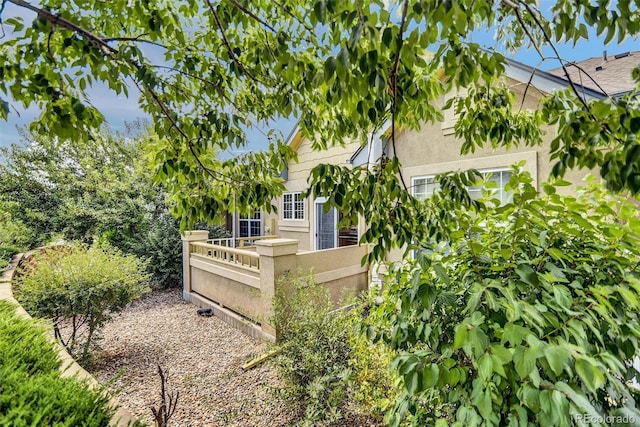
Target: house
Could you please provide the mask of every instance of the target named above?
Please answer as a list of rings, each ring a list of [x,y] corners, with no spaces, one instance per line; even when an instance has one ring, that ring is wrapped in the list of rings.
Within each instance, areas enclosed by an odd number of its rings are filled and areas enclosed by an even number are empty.
[[[286,271],[313,270],[317,282],[327,285],[336,301],[344,288],[356,291],[366,288],[370,280],[368,267],[359,265],[368,248],[357,244],[365,228],[363,221],[346,227],[339,226],[341,213],[332,208],[325,212],[324,198],[303,198],[302,194],[307,188],[307,179],[312,168],[320,164],[348,165],[355,167],[375,163],[385,150],[392,150],[381,134],[375,135],[364,148],[357,142],[347,142],[322,151],[313,151],[311,142],[302,136],[300,130],[294,130],[288,142],[298,155],[298,161],[290,164],[284,174],[286,191],[275,203],[278,207],[277,215],[257,211],[250,217],[234,216],[231,221],[234,238],[224,241],[208,241],[205,232],[188,232],[184,237],[184,298],[198,304],[212,307],[219,316],[254,335],[274,339],[277,332],[269,323],[273,296],[277,291],[279,275]],[[402,173],[415,197],[426,197],[435,190],[434,175],[448,171],[474,169],[489,174],[496,183],[500,197],[506,201],[508,197],[504,189],[510,174],[509,169],[515,162],[525,161],[524,167],[538,184],[550,175],[552,163],[549,159],[550,143],[554,136],[553,127],[546,128],[542,146],[521,146],[509,149],[485,147],[465,156],[460,155],[461,142],[454,136],[455,114],[450,110],[445,110],[443,123],[426,124],[420,129],[401,132],[396,136],[395,153],[402,165]],[[640,65],[640,52],[629,52],[611,57],[594,58],[567,66],[579,92],[587,99],[623,94],[634,86],[630,78],[632,69]],[[525,109],[536,109],[543,95],[568,87],[563,70],[540,71],[514,60],[506,60],[505,80]],[[590,170],[571,170],[564,178],[577,185]],[[389,255],[392,260],[400,259],[402,254],[399,250]],[[441,106],[445,104],[451,94],[440,99]],[[597,79],[597,84],[588,78],[586,72]],[[470,189],[472,195],[481,189]]]

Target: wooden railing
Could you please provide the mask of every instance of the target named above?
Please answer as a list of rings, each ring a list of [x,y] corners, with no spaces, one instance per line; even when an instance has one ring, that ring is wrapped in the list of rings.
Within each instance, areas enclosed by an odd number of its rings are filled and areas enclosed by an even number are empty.
[[[267,239],[273,239],[279,237],[274,235],[267,236],[256,236],[252,237],[232,238],[221,238],[211,239],[206,242],[209,244],[219,246],[234,248],[242,248],[246,249],[255,247],[255,241]]]
[[[190,252],[193,254],[223,262],[229,263],[237,266],[250,269],[255,271],[260,269],[260,259],[257,253],[244,249],[240,249],[200,242],[192,242],[190,245]]]

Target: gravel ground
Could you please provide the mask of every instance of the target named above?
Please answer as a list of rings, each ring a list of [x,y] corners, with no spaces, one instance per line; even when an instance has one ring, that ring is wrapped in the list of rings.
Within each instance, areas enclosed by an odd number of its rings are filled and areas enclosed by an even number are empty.
[[[268,345],[256,340],[231,327],[214,316],[205,318],[196,314],[197,307],[182,300],[179,291],[160,291],[156,290],[134,303],[105,326],[100,343],[102,350],[97,355],[97,363],[90,372],[114,393],[119,404],[145,423],[154,425],[150,407],[159,405],[160,380],[156,371],[159,364],[168,374],[168,390],[180,392],[176,412],[170,420],[170,426],[209,426],[276,427],[297,425],[296,411],[273,392],[283,386],[271,362],[266,362],[246,372],[240,368],[243,364],[268,351]],[[347,413],[344,418],[331,427],[366,427],[378,425],[359,415]]]
[[[268,350],[267,345],[243,334],[215,317],[197,316],[196,306],[183,302],[178,291],[154,291],[131,306],[105,326],[100,344],[102,348],[92,374],[114,392],[119,403],[142,421],[153,426],[151,406],[159,404],[159,382],[157,366],[168,372],[168,389],[180,392],[176,413],[171,417],[171,426],[283,426],[295,424],[293,411],[272,393],[280,384],[272,364],[265,363],[247,372],[241,370],[243,364]]]

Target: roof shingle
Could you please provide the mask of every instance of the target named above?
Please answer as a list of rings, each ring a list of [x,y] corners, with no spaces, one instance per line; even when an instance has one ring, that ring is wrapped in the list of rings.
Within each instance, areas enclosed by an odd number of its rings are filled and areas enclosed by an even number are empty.
[[[640,51],[633,51],[619,54],[612,56],[604,56],[594,57],[586,60],[566,64],[567,71],[574,82],[582,86],[602,93],[606,95],[613,95],[629,91],[634,89],[635,83],[631,77],[631,73],[633,69],[640,66]],[[567,79],[562,68],[557,68],[549,71],[549,73],[565,79]]]

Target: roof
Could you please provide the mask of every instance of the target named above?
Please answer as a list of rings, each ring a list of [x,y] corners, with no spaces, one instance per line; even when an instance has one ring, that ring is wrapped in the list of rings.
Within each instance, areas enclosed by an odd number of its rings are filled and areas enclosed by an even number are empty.
[[[640,66],[640,51],[632,51],[608,56],[605,51],[602,56],[590,58],[586,60],[568,63],[566,65],[569,75],[574,82],[586,88],[608,95],[616,95],[631,91],[635,88],[635,83],[631,76],[632,69]],[[566,79],[565,74],[562,68],[557,68],[549,71],[550,74]]]
[[[565,89],[568,85],[568,81],[564,77],[564,73],[560,76],[547,71],[541,70],[510,58],[505,58],[505,62],[506,66],[505,75],[510,78],[520,82],[529,84],[541,91],[550,94],[557,90]],[[584,87],[579,84],[575,84],[577,89],[587,100],[594,98],[599,99],[603,97],[603,93],[599,91]]]

